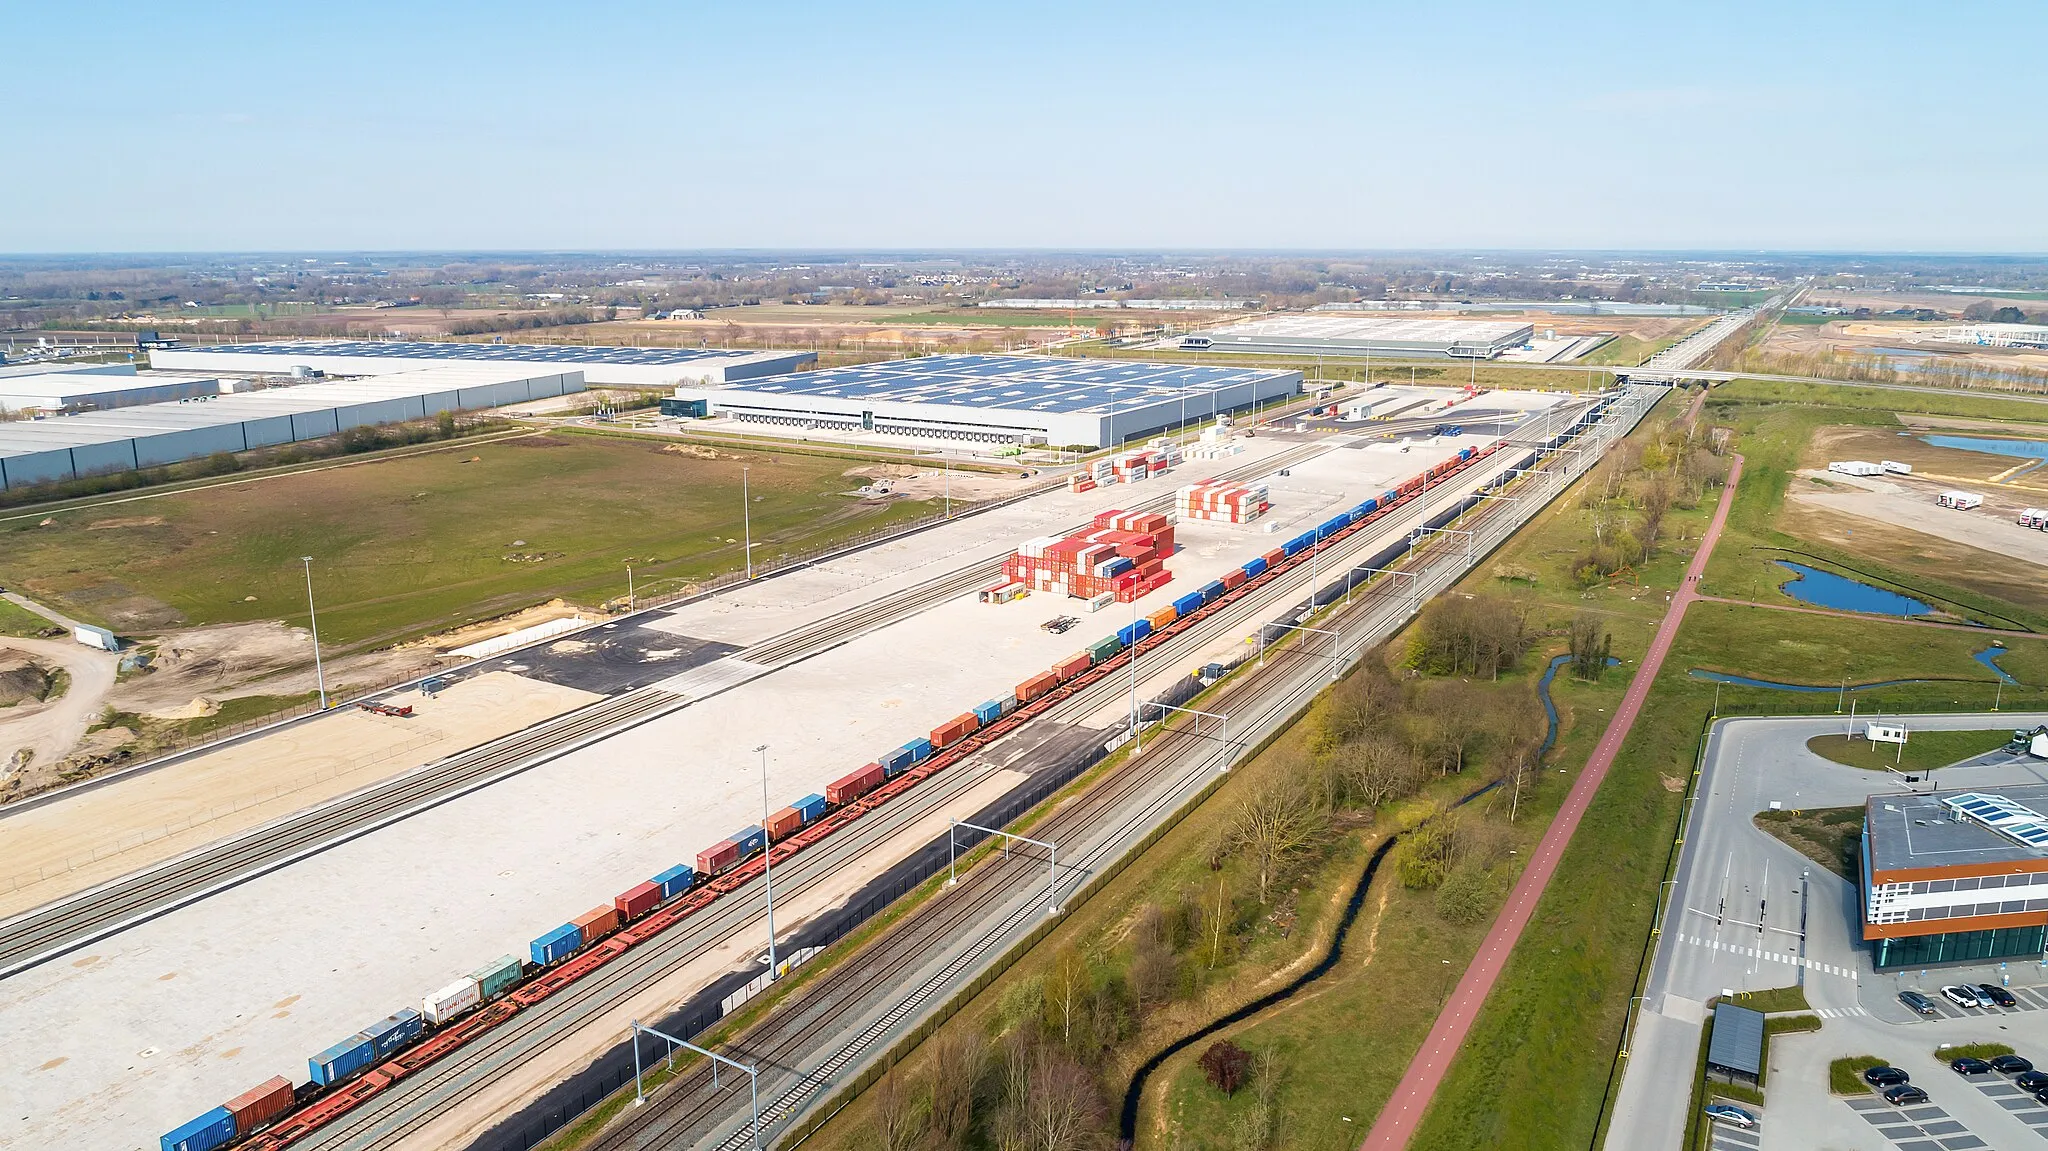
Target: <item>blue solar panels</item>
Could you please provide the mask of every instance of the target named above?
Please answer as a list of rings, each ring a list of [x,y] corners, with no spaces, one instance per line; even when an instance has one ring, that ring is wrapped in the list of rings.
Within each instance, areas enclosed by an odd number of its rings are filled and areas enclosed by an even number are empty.
[[[1280,373],[1265,369],[987,355],[950,355],[823,370],[735,383],[727,392],[785,396],[812,396],[876,402],[932,404],[1055,414],[1108,413],[1184,395],[1190,397],[1192,414],[1204,411],[1200,402],[1212,391],[1268,379]]]
[[[2036,850],[2048,850],[2048,821],[2041,814],[2003,795],[1980,793],[1962,793],[1942,798],[1942,803],[1961,815]]]
[[[598,363],[625,365],[664,366],[714,359],[750,356],[755,353],[703,348],[641,348],[637,347],[369,341],[307,341],[225,345],[191,350],[217,351],[295,357],[318,355],[412,359],[441,362]]]

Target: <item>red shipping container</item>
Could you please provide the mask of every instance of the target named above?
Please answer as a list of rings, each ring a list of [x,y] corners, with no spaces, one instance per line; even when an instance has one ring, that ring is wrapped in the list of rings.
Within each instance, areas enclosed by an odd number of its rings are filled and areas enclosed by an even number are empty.
[[[613,905],[622,920],[634,919],[654,908],[661,900],[661,886],[650,881],[641,883],[616,897]]]
[[[979,725],[979,720],[971,713],[965,713],[930,731],[929,738],[935,749],[943,748],[957,742],[975,730]]]
[[[736,861],[738,854],[738,846],[728,840],[720,842],[699,852],[696,859],[695,871],[701,875],[716,875],[727,869]]]
[[[1269,569],[1278,565],[1284,561],[1286,557],[1284,549],[1277,548],[1267,553],[1263,557]]]
[[[770,815],[765,826],[771,842],[780,840],[800,829],[803,825],[802,814],[792,807],[786,807]]]
[[[269,1123],[290,1108],[294,1100],[294,1089],[291,1081],[281,1076],[271,1079],[223,1104],[234,1116],[237,1135],[246,1135]]]
[[[828,784],[825,795],[829,803],[838,807],[848,803],[871,790],[885,778],[885,771],[879,763],[870,763],[862,768]]]
[[[1235,589],[1244,583],[1247,577],[1241,568],[1233,569],[1222,576],[1220,581],[1226,590]]]
[[[1059,662],[1053,666],[1052,671],[1062,681],[1088,669],[1092,661],[1089,653],[1084,651]]]
[[[1119,517],[1126,515],[1122,510],[1112,509],[1099,512],[1092,518],[1092,525],[1097,528],[1106,528],[1115,526]]]
[[[586,945],[590,942],[618,927],[620,920],[619,912],[615,907],[605,904],[571,920],[581,931],[583,940]]]
[[[1059,678],[1056,673],[1049,671],[1034,676],[1020,683],[1015,690],[1015,698],[1021,703],[1028,703],[1045,694],[1057,685]]]

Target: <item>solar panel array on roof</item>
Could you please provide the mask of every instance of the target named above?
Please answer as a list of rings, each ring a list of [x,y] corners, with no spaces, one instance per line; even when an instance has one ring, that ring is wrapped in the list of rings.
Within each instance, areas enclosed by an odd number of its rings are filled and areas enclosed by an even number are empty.
[[[2040,813],[2005,796],[1972,792],[1943,797],[1942,803],[1960,815],[2033,849],[2048,850],[2048,821]]]
[[[727,389],[728,396],[741,393],[826,397],[880,402],[938,404],[975,408],[1062,414],[1111,413],[1130,406],[1273,378],[1280,373],[1265,369],[987,355],[950,355],[840,368],[735,383]]]
[[[1762,1075],[1765,1032],[1765,1015],[1755,1010],[1721,1002],[1715,1007],[1707,1057],[1709,1068],[1752,1079],[1758,1078]]]

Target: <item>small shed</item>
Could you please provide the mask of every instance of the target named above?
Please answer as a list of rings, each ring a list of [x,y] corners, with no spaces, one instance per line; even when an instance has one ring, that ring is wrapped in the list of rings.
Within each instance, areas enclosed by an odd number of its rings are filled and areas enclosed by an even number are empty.
[[[1765,1039],[1765,1014],[1748,1008],[1723,1003],[1717,1005],[1714,1013],[1706,1066],[1709,1077],[1719,1074],[1728,1082],[1742,1081],[1754,1085],[1760,1084],[1763,1071]]]

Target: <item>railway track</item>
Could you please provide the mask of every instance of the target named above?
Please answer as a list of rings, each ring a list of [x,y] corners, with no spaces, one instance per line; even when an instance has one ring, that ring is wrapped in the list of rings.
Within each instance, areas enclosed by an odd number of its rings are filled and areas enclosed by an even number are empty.
[[[282,866],[697,701],[649,686],[599,702],[318,807],[26,912],[0,925],[0,979],[10,976],[125,928],[181,907],[231,884]],[[1001,560],[972,564],[772,638],[727,657],[760,666],[759,675],[815,655],[978,588],[1001,572]],[[1319,443],[1223,472],[1222,478],[1236,479],[1293,464],[1328,448]],[[1143,500],[1140,510],[1165,506],[1170,495]]]
[[[484,1088],[505,1070],[608,1014],[624,1002],[649,991],[677,966],[745,929],[757,930],[761,899],[757,883],[715,903],[675,930],[597,970],[570,996],[545,1001],[403,1081],[395,1090],[361,1109],[347,1112],[308,1138],[307,1146],[365,1151],[396,1146],[435,1118],[439,1111]],[[798,897],[818,881],[866,855],[876,844],[982,781],[994,769],[983,756],[951,768],[904,794],[872,817],[854,823],[776,868],[777,892],[785,899]],[[1299,605],[1288,603],[1289,587],[1299,587],[1292,577],[1274,582],[1264,595],[1231,601],[1205,625],[1149,649],[1144,658],[1154,666],[1189,661],[1218,638],[1279,609],[1294,615]],[[1104,710],[1125,694],[1126,681],[1111,674],[1062,703],[1037,730],[1071,727],[1071,721]],[[1396,529],[1405,532],[1415,521],[1412,508],[1381,522],[1377,530],[1355,533],[1325,552],[1332,577],[1346,559],[1368,548],[1384,546]],[[1097,784],[1086,804],[1066,806],[1083,812],[1119,802],[1129,789],[1160,779],[1156,772],[1135,782]],[[1500,468],[1475,470],[1459,490],[1468,491]],[[1277,656],[1274,664],[1307,658],[1329,667],[1327,654]],[[1149,753],[1142,762],[1149,766],[1159,758]],[[1314,444],[1305,454],[1326,449]]]

